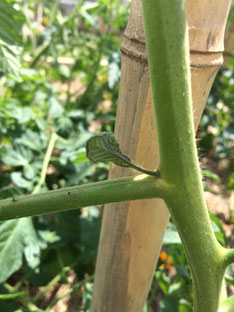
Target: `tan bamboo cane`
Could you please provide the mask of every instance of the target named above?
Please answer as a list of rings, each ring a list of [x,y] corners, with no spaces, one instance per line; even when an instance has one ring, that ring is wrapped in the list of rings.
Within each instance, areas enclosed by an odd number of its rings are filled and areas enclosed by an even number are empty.
[[[96,268],[94,289],[91,312],[140,312],[146,300],[161,247],[164,233],[169,219],[169,213],[163,201],[156,199],[105,205]],[[123,153],[127,155],[137,164],[151,170],[156,169],[159,161],[156,140],[156,133],[153,109],[149,80],[143,26],[141,4],[141,0],[132,0],[130,19],[124,35],[124,40],[121,46],[122,58],[121,80],[115,134]],[[188,0],[187,5],[190,43],[192,84],[195,127],[197,127],[208,95],[215,76],[222,62],[223,41],[225,25],[231,0]],[[113,165],[111,169],[109,178],[118,177],[137,173],[132,170],[120,168]]]

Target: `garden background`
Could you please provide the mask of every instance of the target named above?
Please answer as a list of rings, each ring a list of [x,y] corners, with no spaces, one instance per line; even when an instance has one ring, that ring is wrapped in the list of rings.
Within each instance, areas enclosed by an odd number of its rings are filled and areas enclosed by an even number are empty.
[[[121,59],[119,48],[129,16],[129,3],[115,0],[83,1],[63,1],[5,0],[0,2],[0,189],[0,199],[49,190],[106,179],[108,174],[109,165],[89,163],[85,155],[85,143],[93,134],[105,131],[113,132],[118,99]],[[92,294],[94,272],[103,206],[95,206],[73,211],[37,217],[0,222],[0,311],[8,312],[19,311],[77,311],[73,306],[80,306],[80,311],[89,311]],[[215,234],[222,245],[233,247],[234,163],[233,143],[234,137],[234,52],[230,49],[226,52],[224,66],[220,70],[213,86],[204,111],[197,134],[197,142],[207,202]],[[164,236],[163,248],[149,295],[143,311],[152,311],[183,312],[192,311],[192,288],[191,277],[179,236],[171,221]],[[232,9],[230,14],[225,46],[232,48],[234,26]],[[229,294],[233,291],[232,266],[225,275]]]

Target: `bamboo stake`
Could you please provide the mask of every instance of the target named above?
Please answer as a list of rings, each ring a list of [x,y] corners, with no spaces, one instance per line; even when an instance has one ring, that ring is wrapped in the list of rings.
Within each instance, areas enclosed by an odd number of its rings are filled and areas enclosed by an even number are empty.
[[[112,204],[108,205],[104,210],[95,277],[94,291],[91,312],[134,312],[141,311],[148,294],[156,264],[162,244],[163,235],[169,219],[169,213],[163,201],[159,199],[153,199],[126,203]],[[156,170],[158,163],[157,140],[149,79],[145,46],[141,4],[140,0],[133,0],[130,18],[121,47],[122,57],[122,70],[115,135],[124,154],[129,156],[135,163],[150,170]],[[216,74],[222,62],[222,57],[224,30],[230,4],[229,0],[220,1],[216,0],[202,0],[196,1],[188,0],[187,4],[190,44],[191,74],[195,127],[197,128],[207,97]],[[135,173],[131,170],[112,166],[109,179]]]

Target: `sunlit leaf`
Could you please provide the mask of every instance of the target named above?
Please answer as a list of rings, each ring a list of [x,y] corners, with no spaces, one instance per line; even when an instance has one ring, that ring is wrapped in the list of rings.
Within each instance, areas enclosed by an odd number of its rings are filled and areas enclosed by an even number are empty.
[[[76,158],[72,161],[76,163],[81,163],[89,161],[88,160],[88,158],[86,156],[86,152],[78,152],[73,156],[76,156]]]
[[[31,218],[21,218],[23,219],[18,219],[0,222],[0,268],[1,266],[0,275],[0,283],[3,282],[21,267],[24,251],[26,254],[26,259],[31,265],[35,257],[38,256],[39,250],[39,242],[36,233],[32,224]],[[27,246],[27,250],[26,251],[25,246]]]
[[[22,176],[22,172],[12,172],[11,175],[12,182],[17,186],[23,188],[28,189],[26,190],[32,191],[33,187],[33,185],[31,181],[27,180]]]
[[[14,45],[17,41],[17,43],[21,43],[21,32],[24,21],[24,16],[22,12],[22,11],[15,9],[13,5],[14,5],[13,1],[9,1],[1,0],[0,3],[0,39],[11,45]]]
[[[47,140],[45,141],[41,140],[41,137],[39,133],[32,131],[29,129],[27,129],[21,137],[16,140],[16,143],[20,144],[18,145],[23,145],[35,151],[40,152],[46,147],[48,141]]]
[[[112,132],[104,132],[95,136],[94,136],[87,141],[86,148],[86,154],[88,159],[94,163],[99,162],[112,162],[119,166],[124,167],[130,167],[147,174],[155,176],[159,176],[159,172],[150,171],[140,167],[131,162],[130,158],[125,155],[123,155],[120,149],[119,145],[114,136]]]
[[[163,239],[163,243],[164,245],[177,244],[182,244],[179,234],[174,224],[170,222],[169,222],[165,233]]]
[[[64,109],[61,105],[59,101],[54,97],[52,97],[54,96],[50,97],[48,104],[49,104],[49,115],[54,118],[58,118],[59,117],[63,114],[64,110]]]
[[[33,155],[32,151],[24,147],[25,146],[16,145],[15,148],[10,147],[12,146],[7,146],[7,148],[6,148],[3,156],[2,157],[2,161],[7,165],[15,167],[21,166],[25,166],[29,164],[32,160],[33,159]]]
[[[14,78],[18,80],[20,79],[19,70],[20,72],[20,67],[19,56],[21,52],[20,46],[22,43],[22,39],[21,32],[23,24],[25,19],[23,14],[20,10],[16,10],[13,5],[15,4],[11,1],[1,0],[0,3],[0,72],[4,74],[10,74]]]
[[[104,132],[89,139],[87,142],[86,148],[87,152],[87,156],[89,160],[96,163],[97,162],[112,162],[119,166],[126,167],[130,167],[131,165],[131,161],[127,156],[123,155],[119,147],[119,145],[114,137],[113,133]]]
[[[20,76],[19,73],[21,65],[20,66],[19,56],[21,52],[21,48],[17,46],[6,44],[5,42],[0,40],[0,73],[7,74],[11,75],[14,79],[20,80]]]

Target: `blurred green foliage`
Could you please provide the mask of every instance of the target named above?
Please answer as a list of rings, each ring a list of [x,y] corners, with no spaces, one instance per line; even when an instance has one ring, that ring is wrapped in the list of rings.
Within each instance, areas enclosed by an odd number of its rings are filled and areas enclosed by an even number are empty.
[[[2,20],[0,27],[0,171],[1,175],[0,188],[0,199],[31,193],[37,189],[41,192],[82,183],[101,180],[107,177],[109,167],[101,164],[96,165],[86,162],[85,151],[85,143],[94,132],[113,131],[118,93],[120,73],[120,59],[119,46],[128,18],[129,6],[116,0],[102,0],[90,2],[79,0],[69,13],[64,14],[59,1],[45,1],[27,0],[17,1],[5,0],[0,3],[0,19],[3,13],[8,17]],[[52,301],[47,309],[39,299],[44,295],[37,287],[44,285],[48,291],[58,283],[69,284],[71,292],[77,292],[82,299],[83,310],[89,311],[93,285],[93,278],[101,221],[101,208],[95,206],[80,210],[32,218],[17,219],[0,223],[0,297],[0,310],[5,312],[16,311],[49,311],[57,301]],[[191,312],[192,297],[191,280],[188,266],[179,236],[171,221],[164,237],[164,249],[168,258],[159,261],[145,310],[150,306],[165,311]],[[204,150],[212,150],[215,156],[233,159],[233,118],[231,114],[233,107],[234,80],[232,59],[228,68],[220,72],[210,95],[201,123],[199,135],[201,139],[199,147]],[[215,234],[222,245],[227,245],[227,240],[219,219],[212,214],[211,218]],[[44,161],[53,133],[57,134],[52,153],[49,157],[49,165]],[[204,171],[203,175],[220,182],[219,177],[212,172]],[[75,282],[71,283],[68,278],[71,268],[76,276]],[[37,295],[29,295],[29,287],[36,287],[38,291]],[[233,189],[234,177],[230,175],[228,187]],[[43,180],[42,169],[46,169],[46,175]]]

